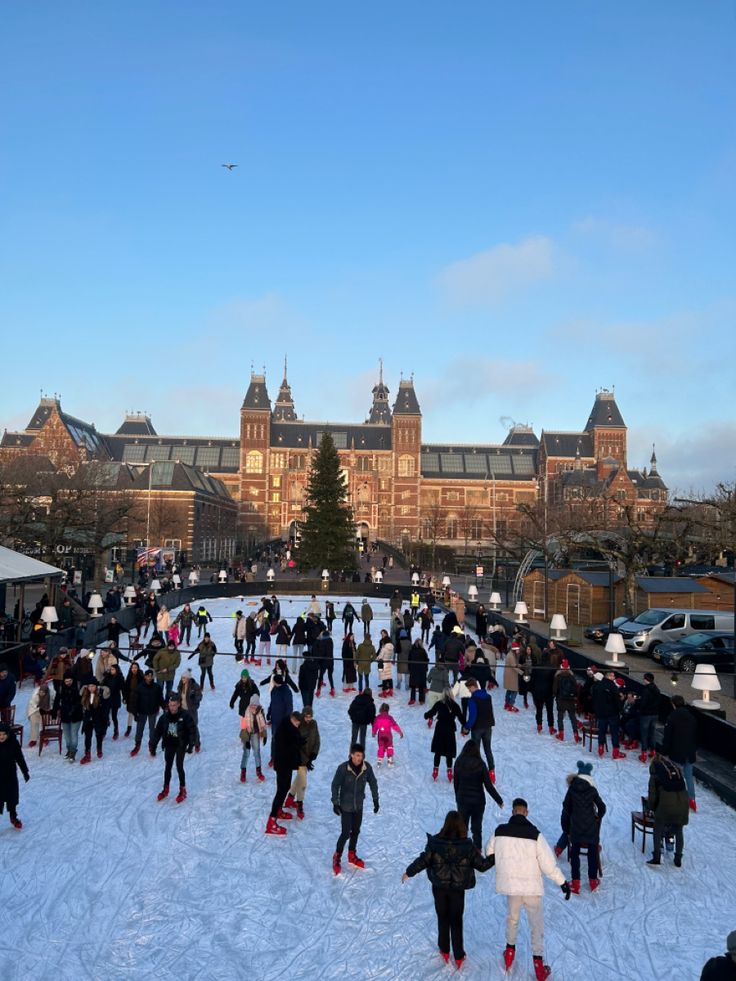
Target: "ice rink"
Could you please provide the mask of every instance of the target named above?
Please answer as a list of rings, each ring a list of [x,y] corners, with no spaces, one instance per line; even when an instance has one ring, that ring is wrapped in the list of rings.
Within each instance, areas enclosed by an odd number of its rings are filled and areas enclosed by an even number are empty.
[[[54,747],[25,751],[33,779],[21,788],[22,832],[0,817],[1,907],[0,978],[5,981],[36,979],[177,979],[275,981],[330,979],[440,979],[457,973],[438,959],[431,888],[423,874],[402,885],[401,872],[423,847],[426,831],[436,832],[455,799],[446,778],[431,781],[430,733],[418,707],[409,707],[402,691],[389,704],[406,737],[396,740],[396,767],[377,771],[382,808],[376,817],[367,806],[358,850],[369,868],[332,875],[331,860],[339,822],[332,812],[329,787],[336,765],[347,757],[350,734],[347,707],[352,696],[342,694],[336,662],[337,697],[314,700],[323,748],[309,781],[303,822],[290,821],[285,839],[263,835],[275,781],[270,769],[265,784],[239,782],[239,717],[227,704],[242,667],[231,657],[216,658],[216,692],[206,690],[200,713],[202,754],[187,758],[188,801],[155,802],[162,783],[163,756],[129,758],[132,739],[106,740],[104,759],[83,767],[65,762]],[[647,869],[639,841],[630,843],[630,814],[647,788],[648,769],[632,755],[617,763],[591,756],[598,788],[608,808],[602,831],[604,873],[600,890],[565,901],[558,887],[547,883],[545,958],[559,981],[631,979],[693,980],[708,957],[723,951],[725,935],[736,926],[736,814],[711,793],[698,787],[698,812],[685,830],[684,868],[675,870],[668,855],[660,869]],[[488,801],[483,840],[510,814],[510,799],[522,795],[530,802],[530,818],[554,845],[567,773],[574,771],[581,748],[537,734],[532,710],[513,715],[501,711],[502,692],[494,691],[497,788],[507,803],[503,813]],[[493,870],[467,895],[465,929],[468,959],[461,972],[468,979],[533,978],[528,932],[522,923],[515,966],[507,976],[503,970],[505,899],[496,896]],[[221,651],[231,651],[232,611],[253,609],[253,600],[206,601],[214,620],[211,633]],[[292,623],[305,601],[284,599],[281,613]],[[374,638],[387,617],[387,603],[375,601]],[[30,689],[27,683],[16,698],[18,719],[24,718]],[[337,657],[342,637],[339,619],[333,629]],[[271,670],[264,664],[252,672],[259,682]],[[368,760],[375,762],[375,742],[369,741]]]

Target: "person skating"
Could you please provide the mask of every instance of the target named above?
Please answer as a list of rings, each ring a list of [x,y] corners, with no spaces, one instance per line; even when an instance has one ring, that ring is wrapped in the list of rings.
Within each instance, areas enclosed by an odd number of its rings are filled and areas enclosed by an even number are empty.
[[[469,732],[472,740],[479,745],[483,745],[491,781],[495,783],[495,762],[492,750],[492,734],[495,721],[491,697],[486,689],[481,689],[474,678],[470,678],[466,683],[470,696],[467,709],[467,716],[463,732]]]
[[[519,663],[519,644],[512,644],[506,655],[504,663],[503,680],[503,684],[505,691],[504,710],[514,713],[518,713],[519,711],[515,704],[520,688],[520,681],[523,675],[523,670]]]
[[[380,698],[393,697],[393,673],[394,647],[388,639],[387,634],[384,643],[379,643],[379,648],[377,653],[378,671],[381,688]]]
[[[433,780],[437,779],[442,756],[446,759],[448,781],[453,782],[453,761],[457,755],[456,734],[456,723],[461,723],[462,715],[459,705],[455,702],[450,688],[446,687],[440,700],[435,702],[432,706],[424,715],[431,727],[432,722],[436,717],[437,723],[430,748],[434,755],[432,776]],[[445,670],[445,679],[449,680],[449,673]],[[436,670],[437,665],[432,671]]]
[[[440,954],[445,963],[449,963],[451,943],[457,969],[461,967],[466,957],[463,932],[463,920],[466,891],[475,887],[475,871],[484,872],[493,867],[493,858],[484,858],[468,837],[467,826],[458,811],[447,812],[442,829],[434,836],[427,835],[426,849],[407,867],[402,879],[402,883],[425,869],[432,888],[438,927],[438,946]]]
[[[474,742],[467,742],[455,762],[453,782],[457,808],[466,824],[472,831],[473,842],[478,849],[482,849],[482,825],[485,807],[485,794],[490,795],[499,808],[503,808],[503,800],[491,781],[488,770],[483,763],[478,745]]]
[[[252,750],[256,768],[257,779],[261,782],[265,781],[261,764],[261,745],[265,746],[267,742],[267,723],[258,694],[253,693],[250,698],[249,705],[241,719],[240,738],[243,744],[240,772],[240,782],[245,783],[247,779],[247,767],[250,753]]]
[[[530,687],[535,708],[535,715],[538,734],[543,731],[543,716],[546,711],[547,724],[550,735],[555,735],[557,730],[554,725],[554,697],[553,693],[554,677],[560,663],[559,653],[554,647],[551,654],[548,646],[542,653],[532,669]]]
[[[208,632],[205,632],[204,636],[195,649],[189,656],[187,660],[191,660],[195,655],[198,657],[198,665],[200,669],[200,675],[199,686],[204,692],[205,677],[209,678],[210,686],[211,690],[215,690],[213,671],[214,658],[217,653],[217,649]]]
[[[661,865],[662,838],[674,836],[675,840],[674,864],[677,868],[681,868],[684,847],[683,828],[689,821],[688,793],[682,771],[676,763],[662,754],[657,754],[650,765],[650,774],[647,803],[649,808],[654,814],[653,855],[647,864],[652,867]]]
[[[376,658],[376,650],[369,635],[366,635],[359,645],[357,646],[356,655],[358,678],[358,691],[360,692],[365,688],[369,687],[371,667]]]
[[[291,688],[294,693],[298,693],[299,690],[291,675],[288,664],[286,659],[281,658],[277,658],[274,664],[274,668],[266,677],[260,681],[260,687],[268,686],[269,693],[272,691],[274,683],[274,677],[279,674],[284,682]]]
[[[576,712],[578,686],[575,676],[570,669],[568,660],[562,659],[560,669],[555,672],[553,682],[553,695],[556,701],[557,711],[557,730],[556,738],[560,741],[564,741],[564,721],[566,715],[570,722],[574,740],[576,744],[580,742]]]
[[[194,744],[195,752],[199,753],[201,749],[201,738],[198,721],[198,713],[202,698],[202,689],[193,678],[191,669],[186,669],[180,678],[177,690],[181,700],[181,708],[191,716],[195,729],[195,740]]]
[[[319,665],[317,659],[307,652],[299,669],[298,680],[303,707],[312,706],[318,681],[319,673]]]
[[[246,645],[244,654],[244,658],[246,662],[256,663],[256,657],[257,626],[255,612],[250,612],[246,618],[245,633]]]
[[[179,792],[176,798],[176,803],[181,803],[187,798],[186,779],[184,764],[184,756],[194,750],[196,734],[195,726],[190,714],[181,708],[181,699],[178,692],[172,692],[168,698],[166,709],[156,723],[153,739],[149,747],[152,757],[156,754],[157,745],[161,742],[164,752],[165,763],[163,788],[157,797],[158,802],[168,797],[172,769],[175,762],[179,781]]]
[[[128,738],[131,733],[136,714],[137,694],[138,685],[143,684],[143,673],[139,664],[134,660],[130,665],[123,687],[123,696],[127,714],[126,726],[124,737]]]
[[[113,726],[113,741],[117,741],[119,737],[119,729],[118,714],[122,704],[123,698],[124,680],[118,663],[114,662],[108,669],[103,676],[100,684],[109,690],[110,694],[109,704],[110,710],[110,716]]]
[[[424,705],[427,686],[427,675],[429,663],[428,655],[421,641],[417,638],[411,646],[409,657],[409,676],[410,698],[408,704],[413,705],[418,701],[420,705]]]
[[[296,618],[293,629],[291,642],[293,657],[293,671],[295,675],[298,675],[302,660],[304,650],[307,643],[306,624],[306,615],[303,613]]]
[[[314,763],[320,751],[320,737],[318,725],[313,715],[313,707],[307,706],[301,714],[302,719],[299,731],[302,741],[300,752],[300,763],[284,805],[284,809],[289,808],[296,810],[297,816],[300,820],[304,818],[304,810],[303,806],[307,785],[307,773],[314,768]]]
[[[64,672],[62,683],[54,698],[53,707],[53,713],[59,715],[66,749],[65,759],[74,762],[77,752],[79,731],[82,723],[82,712],[81,695],[71,669]]]
[[[343,848],[348,843],[348,862],[358,868],[365,868],[365,862],[357,856],[357,842],[361,830],[366,786],[370,787],[374,808],[374,814],[378,814],[380,805],[377,781],[370,765],[365,759],[364,745],[356,743],[351,748],[349,759],[337,767],[331,786],[331,796],[334,813],[341,818],[341,832],[338,838],[333,856],[333,871],[335,875],[340,874]]]
[[[167,697],[173,690],[175,675],[181,661],[181,657],[180,653],[173,643],[169,641],[166,646],[160,649],[154,657],[152,666],[156,674],[156,679],[164,691]]]
[[[693,812],[697,811],[693,766],[696,760],[697,740],[697,721],[694,715],[685,705],[682,695],[673,695],[672,700],[673,711],[667,719],[663,735],[662,752],[682,769],[688,792],[689,806]]]
[[[103,744],[109,723],[110,701],[110,691],[107,687],[98,685],[97,680],[93,679],[81,690],[82,720],[82,732],[84,736],[84,746],[85,752],[79,764],[87,764],[91,762],[91,755],[92,737],[95,735],[98,759],[103,758]]]
[[[660,691],[655,682],[654,675],[650,672],[646,672],[643,677],[643,688],[638,698],[639,720],[639,731],[641,746],[641,751],[639,755],[639,760],[644,763],[655,756],[656,748],[656,725],[658,720],[661,695]]]
[[[512,815],[508,823],[498,826],[486,847],[486,855],[495,859],[496,877],[496,893],[507,896],[506,944],[503,961],[508,972],[515,958],[517,929],[521,911],[525,909],[531,932],[533,963],[537,981],[544,981],[552,972],[543,959],[544,925],[543,905],[544,889],[543,875],[559,885],[567,901],[572,891],[556,862],[554,854],[542,834],[528,819],[528,804],[523,798],[515,798],[512,804]]]
[[[381,765],[385,754],[388,759],[388,765],[393,766],[394,747],[393,742],[393,731],[397,732],[403,740],[403,732],[390,714],[389,705],[383,704],[372,726],[372,735],[378,738],[377,765]]]
[[[251,677],[249,670],[244,668],[241,672],[240,678],[234,688],[229,704],[231,710],[234,706],[236,701],[238,701],[238,712],[241,718],[246,714],[252,695],[259,695],[259,690],[257,685]]]
[[[50,690],[47,684],[42,682],[39,686],[35,688],[28,702],[26,714],[30,724],[30,739],[28,745],[29,749],[37,746],[42,719],[41,712],[49,712],[51,708],[51,703]]]
[[[373,617],[373,611],[371,605],[366,599],[363,599],[361,609],[360,618],[363,624],[364,635],[364,639],[370,637],[370,630]]]
[[[191,633],[195,618],[194,614],[189,603],[185,603],[178,615],[175,622],[179,627],[181,632],[180,639],[182,646],[190,647],[191,639]]]
[[[19,831],[22,827],[22,821],[18,818],[17,809],[19,802],[19,788],[17,770],[20,769],[26,783],[30,780],[30,774],[22,750],[9,724],[4,723],[0,725],[0,815],[7,806],[10,822]]]
[[[612,670],[606,672],[605,678],[598,671],[594,676],[594,683],[591,689],[591,694],[593,713],[596,717],[598,730],[598,756],[603,756],[605,751],[606,733],[610,730],[613,750],[612,759],[624,759],[627,755],[621,752],[619,740],[620,698],[619,689],[615,682],[616,673]]]
[[[568,836],[570,844],[571,889],[574,894],[580,894],[580,851],[582,846],[587,846],[588,876],[591,891],[595,891],[600,883],[599,874],[600,864],[599,851],[600,829],[601,822],[606,812],[606,806],[599,794],[591,777],[593,764],[580,761],[576,764],[578,772],[567,777],[568,789],[562,805],[561,826],[564,833]]]
[[[274,764],[273,755],[275,751],[275,735],[283,720],[289,717],[293,710],[293,702],[292,693],[281,675],[274,675],[270,701],[266,719],[271,723],[271,730],[273,735],[271,743],[271,758],[268,763],[271,768]]]
[[[161,687],[154,679],[154,672],[150,668],[145,671],[142,684],[138,683],[136,701],[136,729],[134,739],[134,746],[129,755],[134,758],[139,753],[146,726],[148,725],[149,746],[152,741],[159,713],[166,705]]]
[[[204,606],[200,605],[196,613],[195,618],[197,629],[197,637],[201,638],[203,634],[207,631],[208,624],[212,622],[212,617]]]
[[[246,621],[242,610],[237,610],[235,616],[232,632],[236,654],[236,660],[239,661],[243,659],[244,653],[244,644],[246,636]]]
[[[352,722],[351,745],[358,743],[365,746],[368,725],[372,727],[376,719],[376,708],[371,689],[367,687],[352,700],[348,709],[348,714]]]
[[[357,614],[353,604],[348,600],[344,605],[342,615],[342,620],[344,627],[344,634],[352,634],[353,630],[353,625]]]
[[[341,654],[343,669],[342,673],[343,687],[343,693],[355,692],[355,685],[357,681],[357,676],[355,663],[356,653],[356,647],[353,633],[349,632],[344,637]]]
[[[319,676],[316,697],[321,697],[321,691],[324,684],[324,674],[327,673],[330,689],[330,695],[334,697],[335,693],[333,673],[334,665],[334,647],[333,640],[326,627],[314,642],[312,646],[312,654],[316,659],[319,666]]]
[[[716,957],[710,958],[704,966],[699,981],[736,981],[736,930],[729,932],[726,942],[726,954]]]
[[[330,600],[325,600],[325,619],[328,631],[331,635],[336,616],[334,603]]]
[[[278,820],[291,820],[292,816],[283,806],[292,780],[293,771],[299,768],[301,757],[301,750],[304,740],[300,732],[302,717],[299,712],[292,712],[276,727],[272,727],[273,734],[272,743],[272,757],[276,778],[276,789],[272,803],[270,815],[264,833],[274,835],[286,835],[286,828],[278,824]]]

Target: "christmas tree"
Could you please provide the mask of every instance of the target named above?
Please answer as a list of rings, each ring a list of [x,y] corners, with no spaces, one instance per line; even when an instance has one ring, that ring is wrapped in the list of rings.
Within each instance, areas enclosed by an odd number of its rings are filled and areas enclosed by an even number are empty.
[[[325,432],[312,462],[305,495],[304,520],[301,526],[301,540],[298,553],[299,567],[304,572],[326,569],[330,572],[355,568],[355,554],[353,543],[355,528],[352,510],[347,501],[347,487],[333,439],[329,432]]]

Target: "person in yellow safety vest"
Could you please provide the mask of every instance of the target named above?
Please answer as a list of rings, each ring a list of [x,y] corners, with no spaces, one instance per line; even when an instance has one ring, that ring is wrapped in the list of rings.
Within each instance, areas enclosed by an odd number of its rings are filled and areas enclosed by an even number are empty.
[[[411,613],[414,619],[416,620],[418,614],[420,603],[420,595],[416,590],[411,593],[410,603]]]

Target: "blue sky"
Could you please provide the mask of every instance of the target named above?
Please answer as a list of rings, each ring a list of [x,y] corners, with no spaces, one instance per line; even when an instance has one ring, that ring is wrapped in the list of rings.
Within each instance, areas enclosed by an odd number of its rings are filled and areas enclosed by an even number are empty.
[[[358,421],[367,414],[380,356],[393,397],[401,373],[414,373],[426,441],[498,442],[509,418],[549,429],[580,430],[599,387],[613,387],[630,432],[630,465],[647,464],[654,440],[664,479],[681,492],[735,479],[736,289],[736,8],[733,1],[495,2],[254,3],[243,0],[97,3],[7,0],[0,23],[0,315],[5,359],[0,426],[24,428],[42,390],[61,393],[64,409],[107,430],[117,428],[126,409],[148,409],[159,433],[234,434],[251,364],[265,368],[272,397],[278,388],[285,352],[297,410],[308,418]]]

